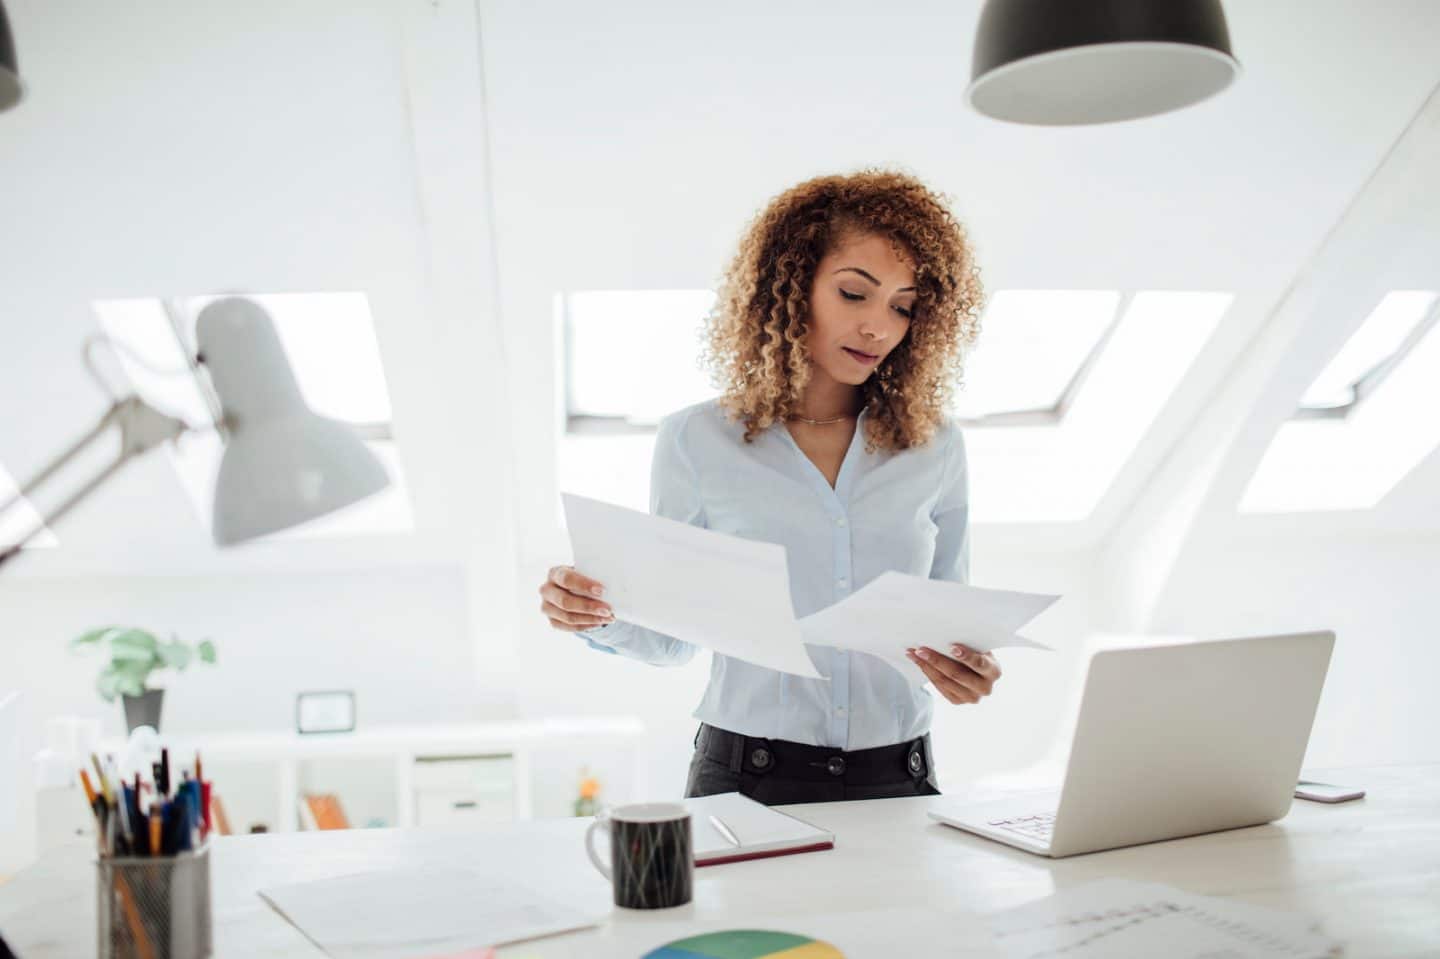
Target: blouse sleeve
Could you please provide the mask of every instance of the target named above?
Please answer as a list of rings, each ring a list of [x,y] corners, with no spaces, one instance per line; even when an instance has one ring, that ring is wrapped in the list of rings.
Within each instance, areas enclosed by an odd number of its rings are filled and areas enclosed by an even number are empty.
[[[942,488],[931,516],[937,527],[936,545],[930,578],[965,583],[969,580],[968,490],[968,472],[963,438],[958,428],[951,426],[949,446],[942,475]]]

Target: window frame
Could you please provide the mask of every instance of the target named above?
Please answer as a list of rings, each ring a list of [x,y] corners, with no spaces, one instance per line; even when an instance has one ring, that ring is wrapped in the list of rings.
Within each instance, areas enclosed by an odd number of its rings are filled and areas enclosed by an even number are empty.
[[[953,416],[954,422],[966,428],[1012,427],[1053,427],[1061,423],[1093,370],[1134,299],[1135,291],[1119,291],[1113,313],[1094,344],[1062,391],[1055,404],[1047,408],[999,411],[976,417]],[[573,294],[581,291],[565,291],[557,294],[561,344],[561,369],[565,435],[645,435],[657,432],[658,424],[621,415],[601,415],[576,412],[574,398],[575,391],[574,322],[571,303]]]
[[[1294,420],[1343,420],[1349,417],[1369,398],[1374,395],[1385,381],[1440,322],[1440,292],[1432,291],[1432,301],[1424,316],[1418,321],[1394,352],[1349,385],[1350,401],[1337,406],[1308,406],[1301,402],[1290,418]]]
[[[1135,295],[1133,291],[1120,291],[1110,320],[1057,399],[1051,407],[1026,410],[999,411],[976,417],[955,416],[954,420],[959,426],[971,428],[1004,427],[1057,427],[1073,405],[1082,387],[1091,374],[1130,306]]]
[[[603,435],[614,436],[637,435],[654,435],[660,423],[634,419],[623,415],[603,415],[575,412],[575,394],[574,319],[572,311],[572,298],[575,294],[589,291],[571,290],[558,293],[556,297],[560,321],[561,338],[562,392],[565,416],[564,435]],[[648,290],[626,291],[629,292],[655,292]]]

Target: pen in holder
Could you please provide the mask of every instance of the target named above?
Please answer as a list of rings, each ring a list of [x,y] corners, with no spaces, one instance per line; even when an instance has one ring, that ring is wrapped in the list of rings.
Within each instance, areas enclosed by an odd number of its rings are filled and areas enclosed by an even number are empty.
[[[97,859],[97,930],[99,959],[205,959],[212,955],[212,918],[209,866],[209,843],[197,849],[164,856],[102,856]]]

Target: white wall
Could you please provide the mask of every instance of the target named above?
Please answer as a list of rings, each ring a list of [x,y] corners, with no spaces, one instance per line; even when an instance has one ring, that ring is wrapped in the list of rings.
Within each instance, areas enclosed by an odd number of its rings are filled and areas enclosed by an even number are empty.
[[[319,689],[354,689],[360,725],[480,719],[505,707],[479,695],[467,625],[466,591],[461,572],[454,566],[325,574],[174,578],[11,579],[0,585],[0,687],[21,689],[21,751],[27,761],[43,743],[43,721],[55,715],[99,717],[106,736],[124,736],[123,708],[102,702],[92,685],[102,660],[69,653],[66,642],[90,627],[113,623],[134,625],[190,640],[211,637],[219,650],[216,666],[197,665],[173,678],[165,697],[162,726],[169,733],[293,730],[296,692]],[[231,789],[245,794],[226,798],[236,824],[275,820],[264,784],[231,779]],[[224,773],[213,769],[223,789]]]
[[[33,802],[29,800],[30,783],[19,739],[19,723],[20,693],[0,687],[0,883],[4,883],[5,877],[29,862],[31,822],[33,815]]]
[[[111,623],[131,624],[189,640],[212,637],[219,651],[217,666],[196,665],[174,678],[165,700],[164,726],[171,731],[287,730],[294,727],[295,692],[316,689],[355,689],[360,721],[366,724],[444,720],[483,715],[485,707],[472,693],[471,655],[465,633],[465,594],[458,569],[435,568],[296,576],[30,581],[0,589],[0,674],[19,677],[27,692],[26,713],[32,718],[64,713],[102,718],[105,734],[124,734],[121,708],[102,703],[92,686],[101,661],[68,652],[66,641],[88,628]]]
[[[1213,637],[1242,636],[1323,628],[1333,630],[1337,638],[1305,765],[1316,767],[1440,761],[1440,699],[1434,695],[1434,677],[1440,676],[1440,537],[1410,538],[1293,534],[1282,541],[1239,534],[1209,541],[1181,564],[1156,613],[1157,629]]]

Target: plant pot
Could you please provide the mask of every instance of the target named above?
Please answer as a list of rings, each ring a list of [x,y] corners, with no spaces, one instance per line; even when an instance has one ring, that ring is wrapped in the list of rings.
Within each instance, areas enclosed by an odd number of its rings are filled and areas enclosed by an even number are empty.
[[[148,725],[159,731],[164,689],[148,689],[142,696],[136,697],[126,695],[122,696],[128,732],[132,732],[139,726]]]

